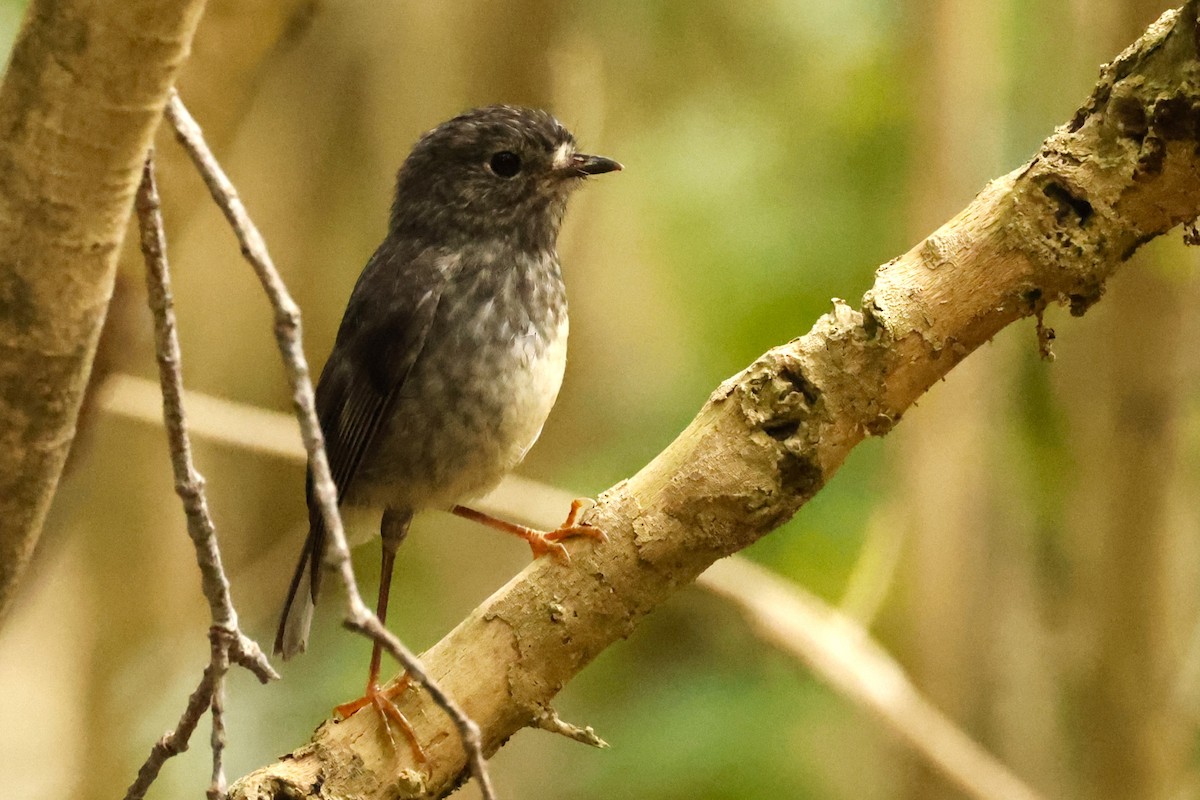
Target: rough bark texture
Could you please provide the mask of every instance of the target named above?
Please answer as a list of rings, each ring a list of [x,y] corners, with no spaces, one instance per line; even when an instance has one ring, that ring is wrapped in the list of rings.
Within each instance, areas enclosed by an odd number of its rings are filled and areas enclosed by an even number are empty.
[[[0,565],[0,615],[5,610],[36,542],[73,435],[76,416],[113,284],[116,262],[145,155],[175,76],[187,56],[204,0],[125,0],[115,3],[80,0],[36,0],[30,7],[0,91]]]
[[[424,656],[429,671],[480,725],[489,752],[531,721],[573,675],[679,587],[690,582],[714,560],[743,548],[780,524],[826,483],[859,440],[888,432],[912,402],[974,349],[1011,323],[1060,300],[1080,314],[1101,297],[1106,279],[1141,244],[1200,213],[1200,63],[1195,2],[1165,16],[1104,71],[1092,96],[1071,121],[1048,139],[1031,162],[988,185],[969,207],[911,251],[881,267],[859,311],[839,301],[805,336],[769,352],[718,389],[682,435],[638,474],[604,493],[589,520],[609,533],[608,544],[573,543],[571,565],[541,558],[502,588]],[[319,728],[310,744],[235,784],[231,797],[388,798],[446,794],[463,779],[464,751],[447,718],[420,692],[408,692],[400,702],[431,758],[421,774],[413,769],[406,750],[394,755],[371,713]]]

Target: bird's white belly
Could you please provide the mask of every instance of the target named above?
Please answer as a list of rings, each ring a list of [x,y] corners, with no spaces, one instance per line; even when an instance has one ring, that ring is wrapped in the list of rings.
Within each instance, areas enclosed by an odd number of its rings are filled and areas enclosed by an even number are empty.
[[[362,488],[346,499],[352,504],[418,510],[426,508],[445,509],[488,492],[521,461],[537,439],[558,395],[566,365],[568,326],[566,315],[548,336],[531,330],[509,335],[507,348],[494,341],[487,355],[454,351],[429,353],[429,359],[413,371],[413,396],[397,398],[390,423],[379,433],[384,440],[366,467],[370,479],[356,483]]]
[[[528,337],[516,337],[511,347],[509,369],[497,369],[495,379],[507,396],[495,420],[494,439],[489,443],[480,443],[474,454],[464,459],[462,468],[452,480],[431,495],[427,506],[435,508],[448,508],[464,500],[480,496],[493,488],[522,461],[539,436],[557,397],[564,376],[567,353],[568,324],[565,318],[538,354]]]

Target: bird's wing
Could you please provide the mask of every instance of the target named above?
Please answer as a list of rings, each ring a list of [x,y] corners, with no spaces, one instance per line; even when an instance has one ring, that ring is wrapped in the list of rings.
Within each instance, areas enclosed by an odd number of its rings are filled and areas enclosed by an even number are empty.
[[[362,273],[348,303],[333,352],[327,362],[316,389],[316,406],[339,504],[349,491],[359,468],[394,399],[402,389],[424,347],[426,337],[433,324],[445,284],[458,265],[455,259],[428,250],[409,260],[384,246],[377,252]],[[288,591],[275,642],[275,650],[286,658],[305,649],[311,611],[319,591],[326,532],[319,505],[316,501],[310,467],[306,483],[310,528]],[[298,589],[306,571],[310,573],[310,590],[297,607]]]

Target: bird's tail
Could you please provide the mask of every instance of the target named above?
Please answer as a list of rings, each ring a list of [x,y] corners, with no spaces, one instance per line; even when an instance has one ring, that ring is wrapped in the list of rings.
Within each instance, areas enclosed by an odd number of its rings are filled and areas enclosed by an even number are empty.
[[[286,660],[306,650],[315,605],[319,592],[325,541],[325,527],[319,509],[315,503],[310,503],[310,527],[300,558],[290,584],[274,642],[274,652],[281,655]],[[301,590],[307,572],[309,577],[307,590]]]

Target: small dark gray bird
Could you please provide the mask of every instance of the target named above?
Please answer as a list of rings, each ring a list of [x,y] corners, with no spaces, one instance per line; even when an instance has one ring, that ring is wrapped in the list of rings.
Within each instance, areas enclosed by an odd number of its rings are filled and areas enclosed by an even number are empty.
[[[360,275],[347,306],[331,353],[316,388],[316,404],[340,505],[382,510],[383,567],[377,616],[384,620],[395,553],[415,512],[426,509],[449,510],[528,539],[535,557],[549,551],[567,555],[559,540],[579,533],[604,538],[597,528],[576,524],[577,502],[561,529],[543,533],[499,520],[456,504],[489,491],[520,462],[538,437],[558,393],[565,369],[568,316],[556,242],[568,197],[587,177],[622,169],[615,160],[577,152],[574,137],[546,111],[492,105],[466,112],[425,133],[401,167],[387,235]],[[326,534],[314,497],[310,472],[307,489],[310,529],[287,597],[274,648],[286,658],[304,650],[320,585]],[[380,650],[374,649],[367,696],[376,695]]]

